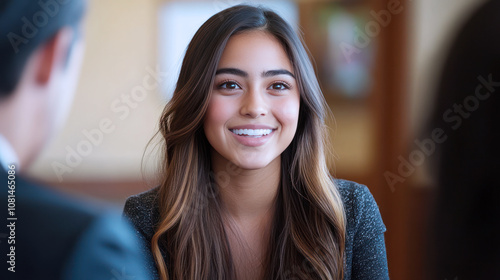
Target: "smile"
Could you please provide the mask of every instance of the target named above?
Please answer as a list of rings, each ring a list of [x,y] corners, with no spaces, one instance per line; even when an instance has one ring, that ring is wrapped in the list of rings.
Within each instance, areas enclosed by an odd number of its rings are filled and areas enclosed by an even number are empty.
[[[231,132],[237,135],[247,137],[257,138],[265,136],[269,134],[274,130],[271,129],[230,129]]]

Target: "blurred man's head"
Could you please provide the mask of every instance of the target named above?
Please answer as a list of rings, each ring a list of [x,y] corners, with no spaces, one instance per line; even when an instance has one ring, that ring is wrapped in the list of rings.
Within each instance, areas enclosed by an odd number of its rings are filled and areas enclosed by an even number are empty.
[[[0,132],[12,146],[17,154],[21,165],[25,167],[31,163],[47,141],[61,125],[65,118],[71,102],[82,60],[83,48],[82,35],[80,31],[82,19],[86,4],[86,0],[1,0],[0,5]]]

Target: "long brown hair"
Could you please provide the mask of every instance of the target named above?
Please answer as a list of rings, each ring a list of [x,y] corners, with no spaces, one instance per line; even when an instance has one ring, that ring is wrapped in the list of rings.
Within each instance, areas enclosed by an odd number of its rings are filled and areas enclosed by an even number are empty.
[[[341,197],[329,173],[325,157],[328,147],[326,143],[325,118],[328,111],[310,60],[301,39],[285,21],[275,13],[260,7],[239,5],[227,9],[213,16],[201,26],[188,46],[173,97],[164,110],[160,123],[160,132],[164,139],[164,157],[161,169],[162,179],[158,195],[160,218],[151,241],[153,253],[161,279],[235,279],[235,269],[221,215],[221,204],[211,165],[211,147],[206,138],[203,129],[203,121],[211,95],[211,91],[218,63],[229,38],[238,33],[251,30],[262,30],[276,37],[281,43],[293,66],[300,93],[300,107],[298,127],[292,143],[281,155],[281,178],[264,270],[266,279],[342,279],[344,266],[345,218]],[[162,253],[169,257],[165,260]]]

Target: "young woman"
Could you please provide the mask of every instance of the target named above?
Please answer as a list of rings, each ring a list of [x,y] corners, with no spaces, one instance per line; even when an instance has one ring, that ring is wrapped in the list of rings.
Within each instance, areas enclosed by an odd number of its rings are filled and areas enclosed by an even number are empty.
[[[240,5],[225,10],[213,16],[198,30],[188,47],[173,98],[166,107],[160,122],[160,131],[164,141],[164,159],[161,171],[163,176],[160,186],[142,194],[129,198],[125,206],[125,213],[132,221],[145,244],[145,252],[152,257],[151,268],[162,279],[388,279],[388,272],[383,234],[385,230],[376,204],[367,188],[353,182],[331,179],[326,162],[325,103],[305,48],[292,28],[274,12],[256,7]]]

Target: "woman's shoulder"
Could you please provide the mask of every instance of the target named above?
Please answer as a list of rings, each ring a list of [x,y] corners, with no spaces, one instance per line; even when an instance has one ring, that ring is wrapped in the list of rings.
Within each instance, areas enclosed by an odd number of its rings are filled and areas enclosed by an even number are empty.
[[[373,196],[368,188],[364,185],[351,181],[340,179],[335,179],[334,182],[338,189],[341,196],[348,225],[348,229],[353,235],[359,229],[363,228],[365,234],[370,233],[374,235],[387,231],[381,217],[378,206]]]
[[[158,187],[154,188],[139,194],[131,196],[126,200],[123,213],[127,217],[128,217],[136,229],[140,231],[146,238],[150,238],[154,233],[154,226],[158,220],[159,214],[157,198],[158,192]]]
[[[336,179],[334,182],[341,196],[344,206],[347,224],[346,228],[345,257],[346,268],[344,278],[348,279],[379,279],[388,279],[387,262],[384,239],[383,234],[386,230],[375,199],[366,186],[351,181]]]

